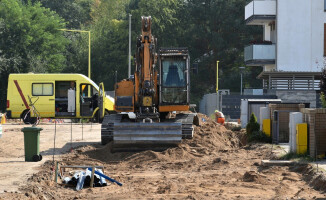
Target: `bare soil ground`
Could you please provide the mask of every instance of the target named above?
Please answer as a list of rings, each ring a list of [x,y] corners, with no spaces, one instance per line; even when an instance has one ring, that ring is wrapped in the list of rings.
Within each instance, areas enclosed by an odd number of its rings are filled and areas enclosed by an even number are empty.
[[[288,199],[292,198],[297,199],[303,199],[325,198],[323,181],[311,184],[320,191],[312,188],[309,184],[313,175],[308,165],[304,165],[288,167],[264,167],[260,165],[261,160],[273,157],[270,146],[259,144],[246,145],[244,132],[232,132],[213,122],[204,115],[199,115],[206,120],[196,127],[194,140],[187,140],[178,146],[161,152],[150,151],[136,152],[123,152],[111,153],[111,144],[104,146],[100,145],[100,125],[84,128],[84,141],[80,141],[81,131],[81,125],[74,125],[73,131],[73,142],[75,146],[84,145],[70,152],[70,126],[64,125],[57,133],[57,145],[59,149],[55,158],[63,165],[101,165],[105,167],[105,173],[123,184],[122,188],[114,183],[105,187],[93,188],[85,188],[79,192],[62,184],[55,184],[53,180],[52,160],[54,126],[45,125],[41,135],[41,150],[45,155],[45,161],[38,163],[29,163],[23,162],[23,139],[20,130],[21,126],[4,134],[0,141],[0,193],[0,199]]]

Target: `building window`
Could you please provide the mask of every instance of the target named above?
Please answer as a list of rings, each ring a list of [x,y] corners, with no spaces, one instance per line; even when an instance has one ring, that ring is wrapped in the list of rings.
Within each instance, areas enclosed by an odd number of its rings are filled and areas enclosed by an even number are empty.
[[[53,94],[53,84],[51,83],[33,83],[32,86],[32,95],[35,96],[52,96]]]

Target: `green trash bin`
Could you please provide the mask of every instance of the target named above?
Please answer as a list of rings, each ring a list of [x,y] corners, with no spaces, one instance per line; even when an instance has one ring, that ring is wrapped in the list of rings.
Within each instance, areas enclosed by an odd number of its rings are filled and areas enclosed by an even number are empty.
[[[36,127],[35,127],[26,127],[20,130],[25,133],[24,134],[24,143],[25,157],[25,161],[30,162],[36,162],[42,160],[42,157],[39,152],[40,150],[39,146],[40,140],[40,131],[44,129]]]

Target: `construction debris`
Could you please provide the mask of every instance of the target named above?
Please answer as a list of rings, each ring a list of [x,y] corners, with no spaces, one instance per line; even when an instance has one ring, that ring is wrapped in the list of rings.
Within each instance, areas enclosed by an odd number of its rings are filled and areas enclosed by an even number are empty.
[[[78,191],[84,188],[84,186],[95,187],[103,187],[108,185],[108,184],[105,179],[107,177],[109,180],[110,178],[104,175],[102,170],[96,168],[95,171],[93,185],[91,185],[92,173],[92,168],[88,168],[84,171],[82,171],[80,170],[75,172],[73,176],[71,177],[64,177],[62,182],[65,184],[72,186],[75,186],[77,191]],[[119,185],[122,184],[112,179],[109,181],[113,182],[115,182]]]
[[[289,166],[295,164],[295,162],[294,161],[284,160],[262,160],[261,163],[264,166]]]

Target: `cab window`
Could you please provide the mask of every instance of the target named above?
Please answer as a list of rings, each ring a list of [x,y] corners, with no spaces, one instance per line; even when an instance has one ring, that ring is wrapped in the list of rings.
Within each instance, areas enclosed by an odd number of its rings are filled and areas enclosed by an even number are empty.
[[[186,85],[186,72],[185,74],[186,66],[186,60],[181,58],[179,59],[174,59],[167,59],[162,62],[162,67],[163,79],[162,81],[163,87],[185,87]]]

